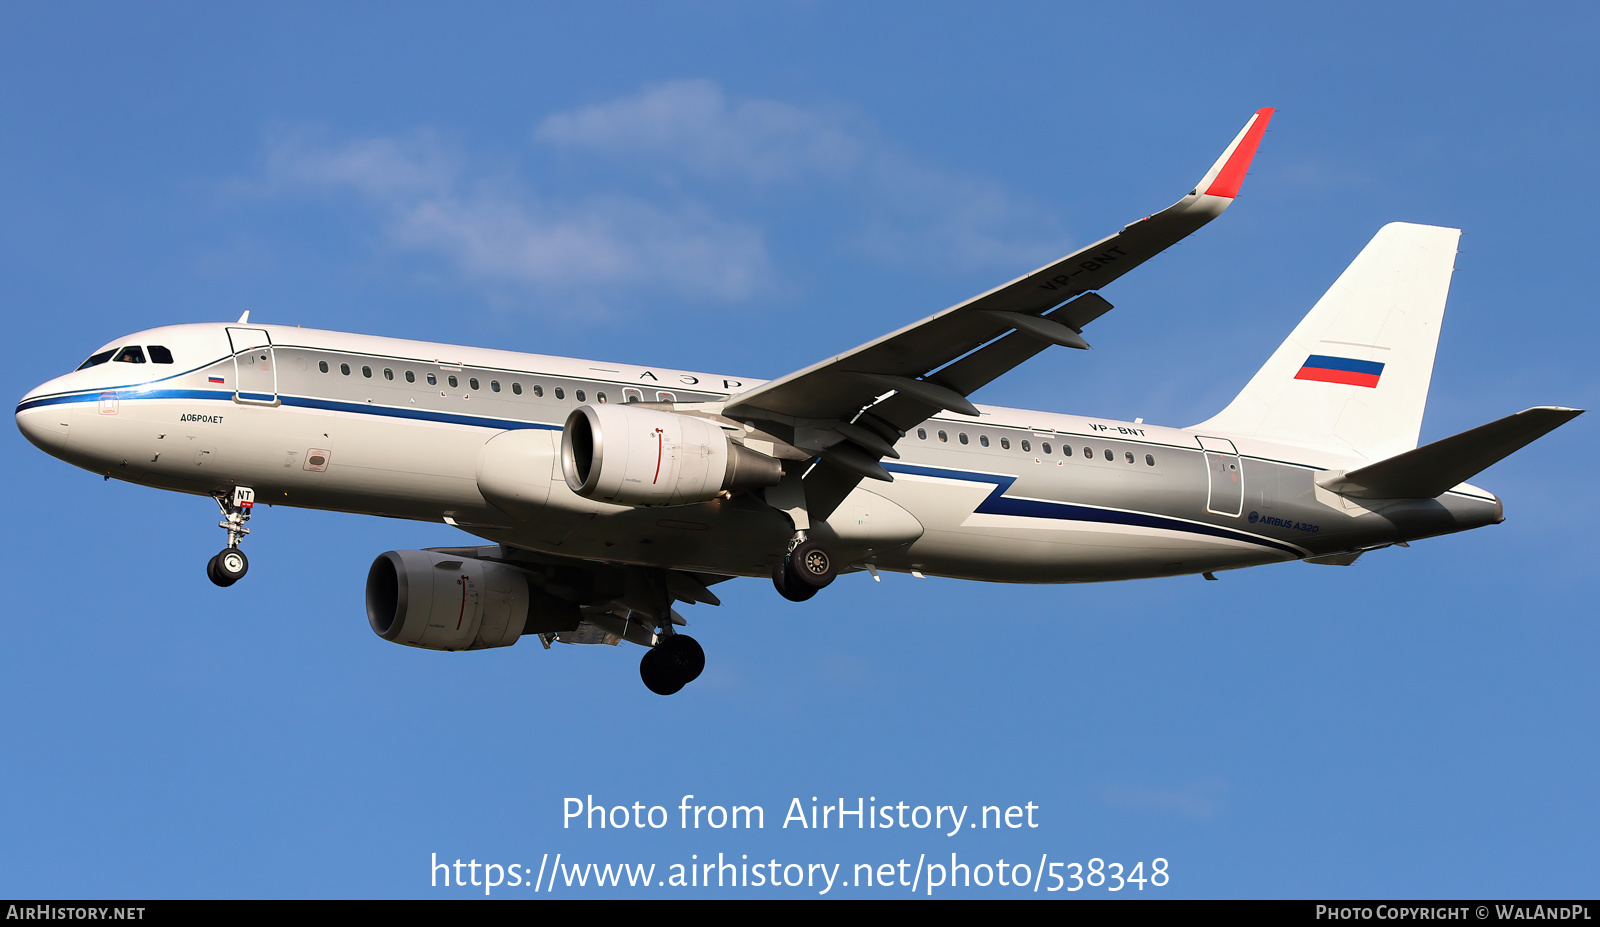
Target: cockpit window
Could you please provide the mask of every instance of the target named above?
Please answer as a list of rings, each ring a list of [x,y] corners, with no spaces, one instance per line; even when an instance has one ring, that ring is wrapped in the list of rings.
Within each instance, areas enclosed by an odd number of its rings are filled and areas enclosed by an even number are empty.
[[[80,365],[76,370],[82,370],[108,362],[117,349],[112,349],[91,356]]]
[[[153,363],[162,364],[171,364],[175,362],[169,349],[164,346],[156,345],[151,345],[148,350],[150,359]]]
[[[146,362],[145,356],[142,348],[136,345],[123,347],[114,359],[114,362],[121,362],[141,364]]]

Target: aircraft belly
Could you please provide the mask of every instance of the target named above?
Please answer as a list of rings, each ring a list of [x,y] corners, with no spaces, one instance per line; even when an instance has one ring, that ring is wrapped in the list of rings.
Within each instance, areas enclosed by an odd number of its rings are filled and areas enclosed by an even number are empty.
[[[431,520],[456,512],[459,520],[505,519],[485,504],[473,480],[478,453],[488,434],[484,428],[372,418],[363,415],[209,400],[120,400],[113,405],[104,400],[73,404],[73,446],[61,455],[81,467],[133,482],[190,493],[209,493],[240,485],[254,487],[259,502]]]
[[[856,487],[826,520],[813,524],[810,536],[826,543],[847,561],[854,562],[869,559],[909,544],[924,534],[925,526],[903,506],[879,493]]]
[[[928,574],[989,581],[1043,583],[1087,582],[1196,573],[1294,559],[1292,555],[1243,540],[1197,536],[1177,531],[1085,523],[1059,524],[1046,527],[1021,526],[977,515],[978,522],[958,531],[930,531],[907,549],[879,562],[884,568],[910,570]]]
[[[554,506],[505,530],[470,530],[497,542],[568,557],[747,576],[766,576],[783,555],[794,528],[786,516],[752,499],[735,497],[691,505],[642,507],[606,506],[607,512],[568,511]]]
[[[992,581],[1027,582],[1082,582],[1192,573],[1294,559],[1306,551],[1250,531],[1243,517],[1225,517],[1205,511],[1207,479],[1199,453],[1168,449],[1159,468],[1126,469],[1124,460],[1102,466],[1103,456],[1025,460],[1010,474],[964,468],[983,458],[961,453],[929,454],[930,464],[897,465],[893,485],[878,490],[906,507],[926,526],[926,533],[907,549],[876,561],[885,568]]]

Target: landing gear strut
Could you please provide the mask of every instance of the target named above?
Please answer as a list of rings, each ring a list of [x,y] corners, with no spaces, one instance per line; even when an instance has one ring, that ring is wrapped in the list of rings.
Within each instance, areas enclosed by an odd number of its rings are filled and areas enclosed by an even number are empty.
[[[704,669],[705,657],[703,650],[694,638],[678,633],[669,633],[652,648],[646,652],[640,663],[640,675],[647,688],[659,695],[673,695],[698,677]]]
[[[253,489],[245,487],[235,487],[231,495],[218,493],[214,498],[222,512],[223,520],[218,524],[228,532],[228,545],[208,562],[206,570],[208,578],[219,587],[231,586],[245,575],[248,570],[248,560],[239,546],[241,539],[250,532],[245,526],[252,514],[254,495]]]
[[[773,579],[775,587],[780,594],[791,601],[799,602],[806,601],[832,582],[837,572],[833,555],[819,543],[805,539],[803,535],[796,536],[786,557],[774,570]]]

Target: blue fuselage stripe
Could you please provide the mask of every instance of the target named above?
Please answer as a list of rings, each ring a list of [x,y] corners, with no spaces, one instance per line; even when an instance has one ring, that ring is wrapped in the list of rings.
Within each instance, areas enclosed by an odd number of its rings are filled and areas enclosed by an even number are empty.
[[[504,430],[523,429],[560,429],[556,424],[450,413],[421,409],[411,409],[280,394],[277,398],[281,405],[357,414],[373,415]],[[69,403],[95,403],[109,393],[122,402],[146,400],[195,400],[233,403],[234,392],[222,390],[181,389],[143,390],[133,389],[117,390],[113,389],[27,400],[17,406],[18,413],[32,408]],[[269,394],[242,393],[241,397],[247,399],[259,397],[258,402],[270,403],[273,397]]]
[[[1089,522],[1178,531],[1258,544],[1286,552],[1297,558],[1305,555],[1304,551],[1263,537],[1216,526],[1146,513],[1039,500],[1014,498],[1004,495],[1018,478],[1014,476],[925,467],[884,461],[885,469],[897,473],[992,484],[995,489],[974,509],[974,513]]]
[[[1279,550],[1299,559],[1306,554],[1302,550],[1262,537],[1230,529],[1153,514],[1039,500],[1014,498],[1005,495],[1018,478],[1014,476],[929,467],[886,461],[882,465],[890,472],[992,484],[993,491],[977,506],[974,513],[1122,525],[1176,531],[1256,544]],[[458,414],[280,394],[277,399],[284,406],[503,430],[526,429],[560,430],[559,424]],[[188,389],[133,389],[112,389],[37,398],[18,403],[17,411],[68,403],[94,404],[107,394],[114,394],[120,402],[151,400],[195,400],[234,403],[234,392],[226,390]]]

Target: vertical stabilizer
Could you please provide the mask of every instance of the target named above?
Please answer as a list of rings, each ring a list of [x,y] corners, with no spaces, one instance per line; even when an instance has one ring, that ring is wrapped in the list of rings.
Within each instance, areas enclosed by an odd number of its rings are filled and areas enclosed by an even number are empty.
[[[1416,448],[1460,230],[1392,222],[1380,230],[1234,400],[1220,414],[1193,428],[1206,433],[1251,437],[1329,450],[1376,461]]]

